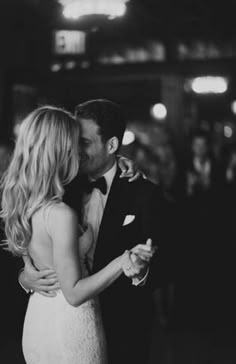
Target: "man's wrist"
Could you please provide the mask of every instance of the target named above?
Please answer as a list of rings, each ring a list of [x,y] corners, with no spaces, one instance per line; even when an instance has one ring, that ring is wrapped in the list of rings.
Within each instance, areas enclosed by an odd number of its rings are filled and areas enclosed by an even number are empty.
[[[147,277],[149,273],[149,269],[148,267],[145,273],[142,277],[133,278],[132,281],[132,285],[137,286],[141,286],[145,284],[146,282]]]

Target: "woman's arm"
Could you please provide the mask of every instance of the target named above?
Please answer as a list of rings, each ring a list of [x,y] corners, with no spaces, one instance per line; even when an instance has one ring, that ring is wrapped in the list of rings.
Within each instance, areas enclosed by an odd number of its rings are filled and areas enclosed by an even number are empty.
[[[78,243],[78,221],[75,212],[68,206],[63,203],[53,206],[50,212],[48,223],[49,230],[53,245],[53,251],[54,267],[57,274],[60,286],[65,297],[70,304],[76,307],[92,297],[98,294],[110,285],[123,273],[122,266],[129,253],[125,252],[122,256],[118,257],[112,261],[104,268],[98,272],[88,277],[82,278],[81,271],[81,267],[79,266]]]

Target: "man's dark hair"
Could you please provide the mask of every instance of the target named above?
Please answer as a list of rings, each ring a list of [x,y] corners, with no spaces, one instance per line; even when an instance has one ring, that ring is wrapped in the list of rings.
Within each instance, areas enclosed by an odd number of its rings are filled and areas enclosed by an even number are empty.
[[[117,104],[109,100],[105,99],[95,99],[80,104],[76,106],[75,111],[75,117],[78,119],[90,119],[94,121],[99,127],[99,132],[101,136],[103,141],[105,142],[114,136],[118,138],[119,142],[119,147],[121,146],[123,137],[125,131],[126,125],[126,121],[123,113],[121,107]]]

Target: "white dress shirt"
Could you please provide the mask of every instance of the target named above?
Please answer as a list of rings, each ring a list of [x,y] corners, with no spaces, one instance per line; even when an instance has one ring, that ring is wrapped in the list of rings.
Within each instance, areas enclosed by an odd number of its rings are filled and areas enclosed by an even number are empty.
[[[116,174],[117,170],[117,163],[114,163],[111,169],[105,173],[103,177],[105,178],[107,186],[107,191],[105,195],[98,189],[94,188],[90,195],[84,195],[83,204],[83,224],[86,228],[91,229],[93,238],[93,242],[91,248],[88,253],[87,257],[89,262],[89,266],[92,267],[93,265],[94,256],[99,230],[107,200],[113,180]]]
[[[210,182],[211,164],[209,159],[206,160],[202,162],[199,158],[194,158],[193,163],[195,169],[197,173],[199,173],[202,177],[202,178],[205,183],[205,184],[209,184]]]

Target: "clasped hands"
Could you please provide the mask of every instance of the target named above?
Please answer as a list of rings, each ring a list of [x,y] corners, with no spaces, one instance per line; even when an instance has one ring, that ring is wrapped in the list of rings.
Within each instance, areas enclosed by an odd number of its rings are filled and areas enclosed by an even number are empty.
[[[51,269],[41,270],[43,271],[37,271],[33,265],[30,258],[27,255],[24,259],[25,265],[24,270],[22,270],[19,276],[19,281],[22,286],[25,289],[30,291],[31,290],[39,293],[45,296],[50,297],[56,296],[56,292],[59,287],[58,279],[55,272]],[[149,263],[155,252],[156,248],[152,246],[152,242],[149,238],[145,244],[139,244],[130,250],[125,251],[122,257],[122,269],[124,273],[128,278],[133,279],[142,280],[145,276],[147,272]]]
[[[147,239],[146,244],[139,244],[130,250],[126,250],[123,257],[124,257],[122,267],[124,273],[128,278],[141,280],[146,275],[149,263],[153,256],[156,251],[156,247],[152,247],[152,241],[151,239]]]

